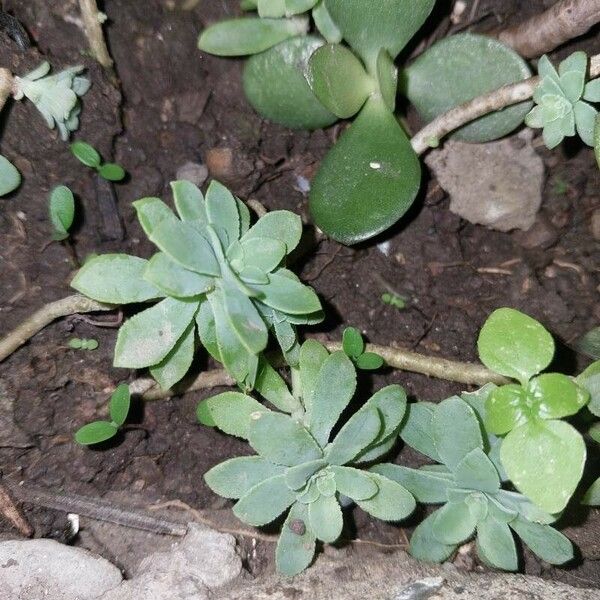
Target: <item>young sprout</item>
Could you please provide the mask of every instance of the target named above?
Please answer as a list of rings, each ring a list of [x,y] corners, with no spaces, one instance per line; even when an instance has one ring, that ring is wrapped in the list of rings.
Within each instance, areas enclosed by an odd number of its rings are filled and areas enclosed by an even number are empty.
[[[381,300],[386,304],[392,306],[401,310],[405,308],[407,303],[407,299],[401,296],[394,293],[389,293],[387,292],[382,295]]]
[[[99,345],[96,339],[77,338],[73,338],[68,342],[69,347],[73,349],[92,350],[96,350]]]
[[[49,128],[57,127],[63,140],[67,141],[71,132],[75,131],[79,126],[79,116],[81,109],[79,98],[89,90],[91,83],[88,79],[79,75],[85,68],[81,65],[68,68],[54,75],[48,75],[51,68],[49,62],[45,62],[33,71],[21,77],[15,76],[14,81],[15,88],[14,99],[21,100],[24,96],[33,102],[46,121]]]
[[[123,167],[115,163],[103,163],[101,156],[97,150],[87,142],[77,141],[70,145],[71,152],[80,162],[87,166],[96,170],[100,176],[106,180],[116,182],[120,181],[125,177],[126,173]]]
[[[366,370],[376,370],[380,368],[384,365],[384,359],[378,354],[371,352],[365,352],[365,343],[359,330],[353,327],[344,329],[342,343],[344,353],[348,356],[359,369]]]
[[[67,240],[69,234],[69,230],[73,224],[75,208],[74,198],[70,189],[64,185],[60,185],[53,189],[50,196],[49,205],[49,214],[53,229],[52,234],[52,240],[57,241]]]
[[[91,445],[100,443],[108,440],[114,437],[125,422],[130,409],[130,392],[128,384],[120,384],[113,393],[110,400],[109,410],[110,414],[110,421],[95,421],[82,427],[76,432],[75,437],[76,442],[82,445]]]
[[[20,185],[21,179],[20,173],[12,163],[2,155],[0,155],[0,197],[8,194],[16,189]]]

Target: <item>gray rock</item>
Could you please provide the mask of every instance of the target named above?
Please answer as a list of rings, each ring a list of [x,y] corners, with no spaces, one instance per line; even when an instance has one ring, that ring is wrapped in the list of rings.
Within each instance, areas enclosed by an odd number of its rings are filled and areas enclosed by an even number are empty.
[[[519,229],[527,230],[532,226],[542,201],[542,193],[544,178],[543,160],[536,154],[527,136],[530,131],[509,138],[485,144],[472,144],[453,141],[447,141],[442,149],[431,152],[425,160],[441,185],[451,196],[450,210],[472,223],[481,224],[500,231]]]
[[[205,182],[208,177],[208,168],[202,164],[191,162],[187,162],[178,169],[176,175],[176,180],[185,180],[191,182],[199,187]]]
[[[91,554],[84,550],[60,544],[51,540],[38,539],[23,541],[9,541],[0,543],[0,599],[5,600],[95,600],[119,586],[122,580],[120,571],[105,559]]]

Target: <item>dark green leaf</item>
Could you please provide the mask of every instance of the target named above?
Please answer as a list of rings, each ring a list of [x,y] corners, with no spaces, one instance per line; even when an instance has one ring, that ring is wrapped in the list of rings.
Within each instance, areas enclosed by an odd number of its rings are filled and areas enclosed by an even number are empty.
[[[112,163],[106,163],[99,167],[98,172],[101,177],[109,181],[117,182],[123,180],[126,174],[125,170],[120,165]]]
[[[82,445],[90,445],[100,443],[114,437],[118,431],[118,427],[113,423],[105,421],[98,421],[87,424],[78,430],[75,435],[76,442]]]
[[[361,334],[359,330],[353,327],[349,327],[344,330],[342,340],[343,350],[349,357],[356,358],[364,352],[365,345]]]
[[[286,509],[294,503],[296,494],[286,486],[284,476],[279,475],[262,481],[253,487],[239,499],[233,509],[234,514],[242,521],[254,526],[262,526],[271,522],[281,515]]]
[[[507,433],[516,427],[525,423],[532,417],[531,403],[526,390],[521,384],[509,384],[494,389],[489,395],[485,403],[485,425],[488,430],[494,434],[501,435]]]
[[[600,359],[600,327],[592,329],[576,342],[576,349],[581,353],[595,360]],[[599,137],[600,139],[600,127],[598,127]],[[599,167],[600,165],[600,158],[599,160]],[[598,147],[600,148],[600,143]]]
[[[88,143],[81,141],[76,141],[71,144],[70,147],[71,152],[80,162],[89,167],[94,168],[98,168],[101,163],[101,157],[97,150]]]
[[[366,352],[356,358],[356,365],[359,369],[366,370],[376,370],[380,368],[384,365],[384,359],[379,355],[375,353],[370,352]]]
[[[378,55],[377,64],[377,75],[380,92],[388,109],[392,112],[395,110],[396,98],[398,87],[398,71],[393,60],[387,51],[382,49]]]
[[[354,244],[372,237],[388,228],[400,219],[412,204],[419,190],[421,181],[421,167],[417,156],[411,146],[408,138],[381,98],[372,97],[367,102],[353,124],[344,133],[322,162],[319,170],[312,183],[310,198],[310,210],[317,226],[328,235],[345,244]]]
[[[112,420],[117,426],[121,426],[125,423],[130,407],[130,392],[128,384],[120,384],[112,394],[110,402],[110,416]]]

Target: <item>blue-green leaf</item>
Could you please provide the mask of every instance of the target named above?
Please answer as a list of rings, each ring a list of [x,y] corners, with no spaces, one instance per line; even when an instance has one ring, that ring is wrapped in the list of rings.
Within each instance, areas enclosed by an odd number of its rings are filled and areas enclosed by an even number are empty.
[[[343,526],[343,518],[341,508],[335,496],[326,496],[320,495],[316,501],[308,505],[309,526],[317,538],[327,543],[332,543],[336,541],[341,534]]]
[[[172,189],[176,210],[183,221],[199,221],[203,223],[208,223],[204,198],[199,188],[191,182],[186,180],[180,180],[169,183]]]
[[[214,278],[194,272],[184,268],[174,261],[164,253],[158,252],[149,260],[143,274],[144,279],[167,295],[182,298],[187,298],[199,295],[207,292],[214,288],[215,284]]]
[[[291,576],[298,574],[308,567],[314,557],[316,537],[308,525],[308,506],[295,502],[292,507],[284,524],[278,542],[276,552],[276,560],[277,570],[284,575]]]
[[[242,496],[233,508],[234,514],[242,521],[254,526],[262,526],[271,522],[281,515],[286,509],[294,503],[296,494],[286,486],[284,475],[278,475],[258,483]]]
[[[183,378],[190,368],[194,355],[195,329],[193,321],[189,324],[187,329],[172,349],[162,361],[149,369],[152,376],[160,385],[162,389],[168,390]]]

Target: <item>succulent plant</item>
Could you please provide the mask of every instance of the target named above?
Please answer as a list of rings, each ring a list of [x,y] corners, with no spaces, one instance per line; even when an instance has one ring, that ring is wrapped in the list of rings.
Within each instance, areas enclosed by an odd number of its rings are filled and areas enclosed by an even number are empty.
[[[567,538],[549,525],[557,516],[544,512],[523,495],[502,489],[502,480],[506,477],[497,458],[498,439],[486,433],[478,414],[483,413],[486,399],[496,386],[490,385],[475,393],[447,399],[439,404],[419,403],[409,405],[408,417],[400,433],[405,442],[438,463],[415,469],[392,464],[383,464],[372,467],[372,471],[398,482],[409,490],[419,502],[443,505],[418,525],[410,540],[410,553],[417,558],[432,562],[441,562],[449,558],[461,544],[475,537],[477,552],[482,561],[490,566],[509,571],[518,570],[518,559],[513,532],[539,557],[553,564],[563,564],[573,557],[572,543]]]
[[[572,137],[577,133],[585,144],[594,147],[594,133],[595,123],[598,111],[587,102],[600,102],[600,78],[586,83],[589,59],[585,53],[580,51],[574,53],[559,64],[558,73],[546,55],[538,62],[538,70],[541,81],[534,94],[535,106],[525,118],[525,123],[532,128],[543,128],[543,137],[547,148],[553,148],[559,145],[565,137]]]
[[[297,574],[307,567],[313,559],[317,539],[331,544],[341,536],[343,525],[343,508],[353,501],[368,513],[383,520],[398,521],[408,516],[415,507],[414,497],[403,486],[378,473],[362,470],[359,465],[377,460],[394,446],[406,406],[406,394],[400,386],[393,385],[377,391],[332,437],[332,432],[356,391],[356,370],[351,360],[341,351],[330,354],[318,342],[310,340],[301,345],[299,368],[292,371],[293,389],[290,393],[280,376],[269,368],[266,377],[257,382],[257,388],[279,411],[271,410],[247,395],[228,392],[201,402],[196,413],[201,422],[247,440],[258,455],[234,458],[217,465],[205,474],[206,484],[219,495],[238,500],[233,510],[238,518],[253,526],[267,525],[289,510],[277,545],[276,558],[278,570],[287,575]]]
[[[16,189],[21,184],[21,175],[14,165],[6,158],[2,155],[0,155],[0,197],[10,193]]]
[[[15,91],[14,96],[17,101],[26,96],[33,103],[44,118],[50,129],[57,127],[63,140],[68,140],[70,133],[76,130],[79,126],[80,103],[78,99],[89,90],[91,83],[88,79],[79,74],[85,69],[81,65],[68,68],[53,75],[48,75],[51,66],[47,61],[31,72],[21,77],[15,76]]]
[[[252,389],[257,375],[260,354],[267,346],[269,329],[273,330],[287,360],[293,364],[298,360],[299,349],[294,325],[318,322],[322,317],[320,301],[313,290],[300,282],[296,275],[282,266],[284,259],[298,245],[302,229],[300,217],[288,211],[275,211],[266,214],[251,227],[249,209],[216,180],[210,184],[205,198],[196,186],[186,180],[171,183],[179,219],[160,198],[144,198],[134,203],[142,228],[160,251],[149,260],[123,254],[102,255],[88,261],[73,279],[72,286],[85,295],[98,301],[117,305],[162,299],[159,303],[130,318],[119,330],[115,351],[114,366],[129,368],[148,368],[163,388],[169,388],[182,378],[190,367],[194,354],[196,329],[203,345],[245,389]]]

